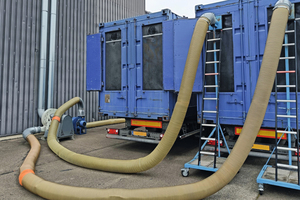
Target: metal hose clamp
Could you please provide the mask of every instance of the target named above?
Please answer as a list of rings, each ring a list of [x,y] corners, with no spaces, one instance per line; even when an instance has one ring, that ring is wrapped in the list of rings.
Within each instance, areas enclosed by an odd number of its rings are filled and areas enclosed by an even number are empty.
[[[292,6],[291,2],[288,0],[278,0],[276,4],[275,5],[274,9],[273,10],[277,9],[278,8],[284,8],[288,9],[289,13],[290,14],[291,14]]]
[[[211,25],[214,25],[216,22],[216,18],[214,14],[212,13],[205,13],[200,17],[206,18],[208,23]]]

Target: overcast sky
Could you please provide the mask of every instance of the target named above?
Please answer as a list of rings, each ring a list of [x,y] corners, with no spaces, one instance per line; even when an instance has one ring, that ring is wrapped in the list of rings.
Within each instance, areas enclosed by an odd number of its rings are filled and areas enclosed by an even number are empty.
[[[146,0],[146,10],[152,12],[157,12],[162,10],[163,9],[168,8],[173,12],[181,16],[183,16],[183,15],[190,18],[194,18],[195,16],[195,5],[206,4],[222,1],[220,0]]]

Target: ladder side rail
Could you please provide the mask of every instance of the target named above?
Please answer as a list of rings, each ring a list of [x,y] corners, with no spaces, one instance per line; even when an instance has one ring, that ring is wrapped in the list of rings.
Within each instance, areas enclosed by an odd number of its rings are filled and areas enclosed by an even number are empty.
[[[201,112],[201,116],[200,131],[199,136],[200,134],[199,141],[199,146],[198,155],[199,153],[198,160],[198,165],[200,165],[201,159],[201,154],[202,140],[201,141],[202,136],[203,128],[202,124],[204,123],[204,111],[203,113],[204,107],[204,101],[206,89],[205,86],[206,80],[205,75],[206,71],[206,67],[207,53],[205,53],[204,62],[204,64],[202,76],[203,83],[202,88],[202,99]],[[206,44],[205,51],[209,50],[208,49],[208,37],[206,34]]]
[[[289,71],[290,70],[289,59],[289,47],[287,46],[284,47],[285,53],[284,51],[285,57],[285,71]],[[290,109],[291,111],[291,106],[290,102],[287,102],[286,104],[287,114],[288,116],[291,115]],[[286,90],[286,100],[290,100],[291,99],[290,92],[290,87],[287,87]],[[285,74],[286,81],[286,85],[290,86],[290,74],[288,73]],[[286,131],[291,131],[291,118],[287,118],[287,126],[288,130]],[[291,148],[292,146],[292,139],[290,134],[288,134],[288,148]],[[290,151],[288,151],[289,163],[289,165],[292,165],[292,152]],[[288,44],[289,43],[288,39],[288,35],[286,32],[284,39],[284,44]],[[286,31],[288,31],[288,27],[287,25]]]
[[[278,161],[278,148],[277,150],[278,144],[278,133],[277,131],[278,127],[277,125],[278,121],[277,117],[278,111],[278,101],[277,103],[278,96],[277,91],[278,93],[277,88],[277,75],[276,73],[275,82],[274,80],[275,90],[275,181],[279,180],[278,179],[278,169],[277,165]]]
[[[295,76],[296,76],[295,80],[296,88],[295,92],[296,108],[296,127],[297,137],[296,141],[297,145],[296,144],[297,152],[297,158],[298,176],[298,185],[300,185],[300,172],[299,149],[299,129],[298,112],[298,64],[297,59],[298,55],[297,48],[297,35],[295,33],[297,30],[297,23],[298,22],[294,21],[294,34],[295,52]]]
[[[217,93],[216,95],[217,99],[216,106],[217,110],[216,123],[218,127],[217,134],[218,132],[218,149],[219,149],[218,153],[218,157],[221,157],[220,152],[220,134],[220,130],[221,128],[219,120],[219,108],[220,90],[220,83],[221,75],[220,77],[221,71],[221,67],[222,61],[221,63],[222,43],[222,39],[223,37],[222,30],[220,30],[220,33],[219,38],[220,36],[219,45],[219,50],[220,48],[219,57],[219,65],[215,67],[216,73],[218,73],[219,74],[214,77],[217,78],[217,86],[218,84],[219,88],[217,88]],[[222,134],[223,136],[223,133]],[[225,138],[224,139],[225,141]]]
[[[217,110],[216,117],[216,128],[214,136],[217,140],[215,143],[214,156],[214,168],[216,168],[216,163],[217,151],[219,143],[220,143],[219,138],[219,129],[218,112],[218,101],[219,103],[218,97],[218,93],[219,89],[217,86],[215,89],[215,94],[217,99],[216,104],[216,112]],[[214,73],[218,73],[218,67],[217,65],[220,65],[220,59],[218,64],[216,62],[214,65]],[[218,80],[218,75],[215,75],[215,85],[218,85],[219,87]],[[214,26],[213,31],[213,38],[215,39],[216,37],[216,30]],[[213,45],[213,49],[216,50],[217,43],[214,40]],[[217,55],[215,51],[214,54],[214,61],[217,61]]]

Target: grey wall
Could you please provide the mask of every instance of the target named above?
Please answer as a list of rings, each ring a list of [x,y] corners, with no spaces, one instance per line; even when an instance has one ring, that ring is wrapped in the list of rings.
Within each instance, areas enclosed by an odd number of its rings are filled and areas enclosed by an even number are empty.
[[[0,0],[0,107],[0,136],[7,136],[21,133],[25,128],[41,125],[37,112],[38,88],[40,35],[41,25],[41,0]],[[76,96],[82,97],[86,104],[86,109],[87,121],[100,120],[98,113],[98,92],[86,92],[86,74],[85,70],[86,60],[86,35],[98,32],[98,23],[105,22],[140,15],[145,13],[145,0],[57,0],[56,52],[55,74],[54,97],[53,105],[56,109],[66,101]],[[77,111],[73,108],[67,113],[75,116]]]

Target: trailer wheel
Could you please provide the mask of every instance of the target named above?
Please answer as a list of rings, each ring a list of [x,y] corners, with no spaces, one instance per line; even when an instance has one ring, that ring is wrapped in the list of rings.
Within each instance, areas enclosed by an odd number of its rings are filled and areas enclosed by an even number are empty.
[[[263,195],[264,191],[264,185],[262,184],[258,184],[258,188],[260,196],[261,195]]]
[[[185,168],[181,169],[181,175],[184,177],[188,177],[189,175],[189,169]]]

